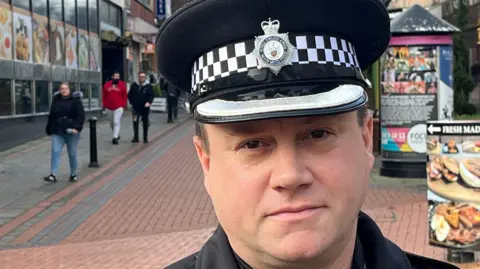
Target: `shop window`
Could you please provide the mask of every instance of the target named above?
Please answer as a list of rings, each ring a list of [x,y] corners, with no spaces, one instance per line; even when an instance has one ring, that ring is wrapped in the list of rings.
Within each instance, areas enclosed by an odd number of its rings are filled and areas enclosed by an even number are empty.
[[[15,83],[15,114],[18,115],[32,114],[33,101],[32,98],[32,92],[31,81],[25,80],[16,80]]]
[[[109,5],[105,0],[101,0],[100,3],[100,20],[104,22],[109,22]]]
[[[76,7],[75,0],[63,0],[64,2],[64,7],[65,23],[69,24],[73,26],[76,26]]]
[[[62,22],[63,22],[63,17],[62,0],[49,0],[49,4],[50,18],[57,21]]]
[[[79,29],[88,30],[87,8],[87,0],[77,0],[77,26]]]
[[[35,107],[35,112],[38,113],[48,112],[50,103],[49,100],[49,95],[48,91],[49,87],[49,82],[47,81],[36,81],[35,84],[35,96],[36,100]]]
[[[122,28],[121,15],[121,10],[118,8],[112,5],[109,5],[109,19],[108,23],[113,26],[115,26],[119,28]]]
[[[99,92],[100,86],[96,84],[91,84],[91,103],[90,101],[91,107],[92,109],[96,108],[100,108],[100,90]]]
[[[146,7],[150,9],[153,9],[153,4],[152,0],[136,0],[140,3]]]
[[[89,31],[94,33],[98,33],[99,31],[98,16],[97,0],[88,0],[88,17]]]
[[[60,85],[61,87],[62,82],[52,82],[52,98],[54,94],[60,90]]]
[[[80,90],[82,93],[83,94],[82,98],[82,102],[85,110],[90,108],[90,97],[89,99],[90,93],[89,84],[80,84]]]
[[[24,9],[30,11],[30,0],[12,0],[12,5],[16,7]]]
[[[32,11],[37,14],[44,16],[48,16],[47,7],[47,0],[36,0],[32,1]]]
[[[0,80],[0,116],[8,116],[12,114],[12,107],[11,88],[11,80],[1,79]]]

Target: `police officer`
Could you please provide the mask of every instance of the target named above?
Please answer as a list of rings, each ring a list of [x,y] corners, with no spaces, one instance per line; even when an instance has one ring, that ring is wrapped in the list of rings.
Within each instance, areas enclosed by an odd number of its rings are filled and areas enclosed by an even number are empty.
[[[423,269],[458,268],[452,265],[407,253],[384,237],[375,222],[360,210],[368,189],[369,176],[374,162],[372,151],[373,119],[366,108],[368,84],[361,72],[378,60],[386,49],[390,39],[390,22],[387,10],[381,0],[204,0],[190,2],[162,25],[156,43],[159,71],[171,84],[191,93],[190,108],[198,124],[194,144],[204,175],[204,184],[214,206],[220,225],[205,245],[197,252],[167,267],[171,269],[267,269],[271,268],[332,269]]]

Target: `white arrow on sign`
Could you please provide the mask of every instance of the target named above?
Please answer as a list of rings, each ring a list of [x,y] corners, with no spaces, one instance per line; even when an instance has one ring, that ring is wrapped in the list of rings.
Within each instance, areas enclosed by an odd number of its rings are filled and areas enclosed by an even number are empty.
[[[433,134],[435,132],[439,132],[441,131],[441,127],[435,127],[432,125],[431,124],[428,128],[428,132],[431,134]]]

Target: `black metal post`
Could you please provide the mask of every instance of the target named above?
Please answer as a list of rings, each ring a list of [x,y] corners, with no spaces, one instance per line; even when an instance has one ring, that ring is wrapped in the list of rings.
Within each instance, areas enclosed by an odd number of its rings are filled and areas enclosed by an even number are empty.
[[[98,120],[96,117],[93,117],[89,119],[90,127],[90,162],[89,167],[94,168],[98,168],[99,166],[98,160],[97,147],[96,124]]]

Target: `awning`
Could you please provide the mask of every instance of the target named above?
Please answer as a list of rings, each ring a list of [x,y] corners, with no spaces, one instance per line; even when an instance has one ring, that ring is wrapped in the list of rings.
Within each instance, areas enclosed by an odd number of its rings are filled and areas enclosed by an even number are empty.
[[[155,26],[138,17],[134,17],[136,18],[131,18],[132,32],[136,34],[143,35],[156,35],[159,29]]]

